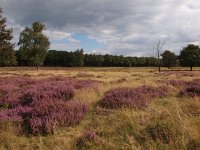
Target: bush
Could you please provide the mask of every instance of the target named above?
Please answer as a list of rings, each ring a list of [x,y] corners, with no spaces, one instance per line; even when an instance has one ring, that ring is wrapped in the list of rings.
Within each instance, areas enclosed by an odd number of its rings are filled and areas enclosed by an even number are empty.
[[[66,83],[64,82],[58,82],[56,83],[52,82],[48,82],[50,83],[38,84],[31,86],[26,90],[22,93],[21,102],[22,105],[30,103],[34,103],[38,101],[41,101],[41,99],[54,99],[69,100],[74,97],[75,94],[74,87],[70,85],[66,85]]]
[[[192,96],[190,97],[200,96],[200,85],[193,85],[189,86],[183,89],[180,93],[180,95],[185,96]]]
[[[182,96],[188,96],[192,97],[196,96],[200,96],[200,80],[199,79],[195,79],[189,82],[188,83],[181,91],[180,94]]]
[[[107,108],[119,108],[123,107],[136,108],[142,108],[146,106],[147,106],[148,102],[154,98],[159,97],[163,97],[168,95],[169,91],[166,87],[157,87],[159,88],[148,86],[140,86],[142,87],[134,88],[119,88],[108,91],[100,102],[100,105]]]
[[[78,124],[84,117],[88,109],[86,105],[76,100],[72,100],[75,94],[75,86],[77,86],[76,89],[87,88],[91,86],[95,81],[88,80],[82,81],[78,81],[73,79],[67,78],[57,77],[55,78],[40,79],[38,80],[31,79],[29,81],[25,78],[18,79],[16,78],[0,78],[0,109],[1,107],[0,116],[0,120],[6,122],[10,121],[19,122],[24,127],[23,130],[27,133],[34,134],[32,135],[53,133],[58,127],[66,126],[70,126]]]
[[[24,119],[26,120],[25,125],[28,126],[29,132],[33,134],[38,134],[43,133],[41,134],[53,133],[58,127],[74,125],[78,124],[83,118],[85,115],[87,111],[87,106],[79,101],[71,100],[67,102],[57,101],[58,102],[51,101],[47,100],[49,101],[44,101],[38,106],[40,107],[34,107],[32,113],[26,118]]]

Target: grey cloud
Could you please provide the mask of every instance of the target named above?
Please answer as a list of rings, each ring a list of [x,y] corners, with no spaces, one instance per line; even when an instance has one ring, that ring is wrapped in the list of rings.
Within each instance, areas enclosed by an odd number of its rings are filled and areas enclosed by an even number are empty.
[[[44,22],[50,31],[57,31],[67,33],[80,32],[84,32],[97,41],[105,44],[108,50],[107,53],[130,55],[144,55],[148,54],[152,47],[158,40],[162,39],[167,41],[165,48],[170,49],[178,53],[185,44],[198,42],[200,38],[200,27],[199,29],[200,19],[199,15],[200,11],[200,1],[196,0],[123,0],[56,0],[20,0],[16,1],[10,0],[0,0],[0,2],[5,11],[5,13],[9,20],[12,20],[12,26],[19,28],[30,25],[33,22],[37,20]],[[72,47],[74,47],[74,43],[71,43]],[[56,49],[56,44],[53,45]]]

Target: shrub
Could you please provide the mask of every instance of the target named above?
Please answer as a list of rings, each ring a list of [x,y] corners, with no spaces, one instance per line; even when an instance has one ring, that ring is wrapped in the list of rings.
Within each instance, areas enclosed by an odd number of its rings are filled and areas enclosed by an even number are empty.
[[[200,96],[200,85],[193,85],[189,86],[185,88],[182,90],[181,89],[180,95],[185,96],[189,96],[193,97],[196,96]]]
[[[188,85],[188,82],[187,81],[179,80],[171,80],[167,81],[167,84],[169,84],[173,86],[183,87]]]
[[[80,89],[93,88],[97,88],[100,82],[92,80],[77,80],[74,85],[75,90],[76,89]]]
[[[26,118],[26,126],[28,126],[30,130],[28,132],[32,133],[33,134],[38,134],[43,133],[41,134],[53,133],[58,127],[74,125],[78,124],[83,118],[85,115],[87,111],[87,106],[79,101],[71,100],[67,102],[59,101],[56,102],[47,100],[49,101],[43,101],[42,104],[39,105],[39,107],[35,106],[32,112],[30,117]]]
[[[159,97],[163,97],[168,95],[169,91],[166,87],[157,87],[159,88],[148,86],[140,86],[142,87],[134,88],[119,88],[108,91],[100,102],[100,105],[107,108],[119,108],[123,107],[138,108],[142,108],[146,106],[147,106],[148,102],[154,98]]]
[[[200,80],[199,79],[195,79],[189,82],[188,83],[181,91],[180,94],[182,96],[188,96],[192,97],[196,96],[200,96]]]
[[[5,121],[14,121],[21,122],[23,121],[23,117],[32,112],[32,108],[30,107],[26,107],[18,106],[18,107],[6,110],[0,112],[0,120]]]
[[[75,94],[75,88],[78,89],[89,87],[96,82],[91,80],[79,81],[68,78],[59,77],[43,79],[36,80],[36,79],[18,78],[12,78],[0,78],[0,120],[5,122],[10,121],[19,122],[24,127],[24,131],[31,134],[42,134],[53,133],[58,127],[76,125],[82,120],[86,113],[88,109],[86,105],[76,100],[72,100]]]
[[[22,105],[30,103],[35,103],[36,101],[40,101],[42,99],[55,99],[70,100],[75,94],[75,92],[73,86],[69,85],[66,85],[65,82],[52,83],[50,81],[49,83],[39,84],[37,84],[33,86],[31,86],[26,90],[22,93],[21,101]]]
[[[19,87],[9,84],[7,85],[0,85],[0,108],[11,108],[15,106],[18,102],[19,100],[20,95],[21,97],[21,91],[20,93],[21,89]]]

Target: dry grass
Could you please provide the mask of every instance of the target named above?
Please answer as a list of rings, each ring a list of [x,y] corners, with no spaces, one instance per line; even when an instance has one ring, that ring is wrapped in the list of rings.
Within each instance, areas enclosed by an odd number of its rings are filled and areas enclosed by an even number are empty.
[[[192,98],[178,97],[179,88],[170,86],[168,87],[174,92],[171,96],[164,98],[158,98],[152,102],[151,102],[149,106],[141,110],[127,109],[107,109],[99,107],[98,103],[102,98],[106,92],[112,89],[120,87],[138,87],[143,85],[156,86],[160,86],[165,84],[157,81],[170,80],[183,80],[190,81],[196,78],[200,78],[199,72],[195,71],[194,72],[182,71],[171,71],[158,73],[156,68],[40,68],[38,72],[35,68],[18,68],[1,68],[0,72],[0,76],[16,76],[20,77],[24,76],[32,78],[45,78],[55,76],[71,77],[78,79],[89,79],[101,81],[100,86],[96,89],[86,89],[80,90],[75,93],[75,99],[81,100],[89,105],[89,111],[86,117],[79,125],[72,127],[67,127],[57,130],[54,134],[50,134],[46,136],[27,136],[19,132],[17,125],[11,122],[5,123],[0,122],[0,149],[28,149],[53,149],[57,150],[72,149],[103,149],[107,150],[116,149],[159,149],[200,149],[200,102],[198,97]],[[95,136],[95,138],[89,138],[85,137],[85,132],[88,132]]]

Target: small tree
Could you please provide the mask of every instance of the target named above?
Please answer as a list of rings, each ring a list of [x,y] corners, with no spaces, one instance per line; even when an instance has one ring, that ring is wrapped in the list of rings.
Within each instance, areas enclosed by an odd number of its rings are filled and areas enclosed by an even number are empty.
[[[160,57],[161,59],[162,49],[164,45],[165,45],[166,41],[160,41],[160,40],[156,43],[157,44],[153,46],[153,50],[155,54],[156,59],[157,57],[158,63],[159,64],[157,64],[159,72],[161,71],[161,61]]]
[[[7,66],[16,65],[16,59],[14,49],[14,45],[15,44],[11,43],[12,38],[13,38],[12,34],[12,30],[11,28],[7,28],[6,25],[6,18],[2,16],[3,11],[0,7],[0,66]]]
[[[179,58],[180,62],[180,63],[182,66],[186,66],[190,67],[191,72],[192,71],[193,66],[197,66],[200,62],[200,49],[198,45],[190,44],[188,46],[184,47],[182,51],[181,50]]]
[[[175,55],[176,54],[168,50],[167,50],[163,52],[161,56],[162,56],[162,62],[164,67],[169,67],[167,68],[175,66],[177,63],[177,56]]]
[[[22,63],[26,65],[30,65],[37,66],[37,70],[38,68],[38,66],[42,66],[47,54],[47,50],[49,49],[50,43],[48,37],[43,34],[43,30],[45,30],[45,25],[39,22],[34,22],[31,28],[27,27],[20,33],[19,41],[18,45],[20,46],[18,54],[21,59]]]

